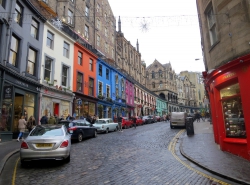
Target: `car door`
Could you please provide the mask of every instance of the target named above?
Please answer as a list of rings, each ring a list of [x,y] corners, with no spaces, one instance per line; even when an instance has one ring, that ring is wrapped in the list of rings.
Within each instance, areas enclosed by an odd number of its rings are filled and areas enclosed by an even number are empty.
[[[95,131],[95,127],[93,127],[91,123],[87,121],[85,121],[85,124],[88,132],[88,136],[91,137],[93,136]]]
[[[108,122],[112,131],[116,129],[115,128],[113,121],[110,119],[108,119]]]
[[[90,136],[90,132],[89,127],[86,123],[86,120],[81,120],[80,122],[80,126],[84,134],[83,133],[84,136],[82,137],[86,138]]]

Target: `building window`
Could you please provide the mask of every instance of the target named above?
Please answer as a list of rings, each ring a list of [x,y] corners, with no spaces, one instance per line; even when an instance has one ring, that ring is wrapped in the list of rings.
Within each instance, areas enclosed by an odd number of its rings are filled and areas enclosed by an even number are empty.
[[[110,97],[110,86],[108,84],[106,87],[106,91],[107,97]]]
[[[69,57],[69,44],[65,42],[64,41],[63,52],[63,56],[67,57],[68,59]]]
[[[107,21],[107,13],[105,13],[104,16],[105,21]]]
[[[152,83],[152,88],[155,88],[155,82]]]
[[[89,78],[89,95],[94,96],[94,79],[93,78]]]
[[[162,88],[162,81],[160,81],[159,88]]]
[[[32,17],[31,28],[31,36],[36,39],[37,39],[38,35],[39,23],[33,18]]]
[[[155,77],[155,74],[153,70],[152,72],[152,79],[156,78]]]
[[[44,76],[44,80],[49,80],[47,81],[51,80],[52,66],[52,62],[53,60],[47,57],[45,59],[45,63]]]
[[[208,23],[209,33],[210,38],[211,46],[217,41],[216,24],[215,17],[213,10],[213,8],[211,8],[207,13],[207,19]]]
[[[68,24],[71,24],[72,26],[73,22],[73,12],[72,11],[68,9]]]
[[[99,81],[98,84],[98,95],[102,95],[103,93],[103,83]]]
[[[15,10],[14,18],[13,18],[15,22],[21,26],[21,20],[23,12],[23,7],[18,3],[16,3]]]
[[[99,12],[100,10],[100,6],[97,2],[97,6],[96,11]]]
[[[226,132],[226,137],[231,138],[245,138],[247,137],[246,133],[244,116],[243,112],[241,96],[239,84],[238,83],[227,87],[220,90],[220,93],[224,117],[224,121]]]
[[[109,80],[109,69],[106,69],[106,79]]]
[[[11,42],[10,52],[9,61],[10,64],[17,67],[17,60],[19,48],[19,39],[16,37],[12,35]]]
[[[62,86],[66,86],[65,87],[67,86],[68,76],[68,72],[69,68],[67,66],[63,65],[62,68]]]
[[[159,77],[162,78],[163,76],[162,72],[163,71],[159,70]]]
[[[7,0],[0,0],[0,5],[5,8],[5,1]]]
[[[97,46],[100,46],[100,37],[101,36],[97,35]]]
[[[89,7],[87,5],[85,8],[85,15],[88,19],[89,15]]]
[[[89,70],[92,71],[93,71],[93,60],[91,58],[89,61]]]
[[[106,41],[105,46],[105,52],[108,53],[109,53],[108,43]]]
[[[82,65],[82,53],[78,51],[78,64],[81,65]]]
[[[112,37],[111,40],[113,44],[114,42],[114,35],[112,33]]]
[[[97,29],[101,30],[100,29],[100,21],[101,20],[97,19]]]
[[[77,91],[82,92],[83,82],[83,74],[82,74],[78,72],[77,75]]]
[[[117,73],[115,76],[115,83],[118,84],[119,83],[119,79]]]
[[[99,64],[99,76],[102,76],[102,66],[103,65]]]
[[[37,56],[37,51],[34,50],[30,48],[29,47],[28,58],[27,73],[32,74],[30,75],[34,75],[35,73],[36,60]]]
[[[119,89],[120,88],[116,87],[116,97],[119,97]]]
[[[85,26],[85,33],[84,34],[86,39],[88,40],[89,38],[89,28],[86,24]]]
[[[106,27],[105,30],[105,37],[108,37],[108,31]]]
[[[46,44],[49,48],[53,49],[54,43],[53,45],[54,41],[54,34],[49,31],[47,31],[47,40]]]

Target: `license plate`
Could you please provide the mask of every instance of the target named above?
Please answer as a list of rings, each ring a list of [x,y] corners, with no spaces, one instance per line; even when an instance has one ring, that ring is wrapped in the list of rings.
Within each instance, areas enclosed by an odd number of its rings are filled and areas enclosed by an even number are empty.
[[[73,133],[73,130],[70,130],[69,133]]]
[[[36,147],[40,148],[51,147],[52,147],[52,144],[50,143],[38,143],[37,142]]]

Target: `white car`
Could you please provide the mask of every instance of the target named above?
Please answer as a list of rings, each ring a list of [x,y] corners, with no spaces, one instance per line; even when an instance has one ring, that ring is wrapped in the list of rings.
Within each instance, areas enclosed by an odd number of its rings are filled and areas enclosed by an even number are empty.
[[[96,123],[92,125],[97,128],[97,132],[103,132],[107,133],[111,131],[117,131],[118,129],[118,123],[116,123],[110,118],[105,118],[101,119],[98,119],[94,122]]]

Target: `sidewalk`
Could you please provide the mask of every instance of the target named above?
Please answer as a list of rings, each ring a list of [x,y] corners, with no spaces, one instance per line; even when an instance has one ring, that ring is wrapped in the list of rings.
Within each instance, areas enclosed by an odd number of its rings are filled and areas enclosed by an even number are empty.
[[[21,142],[17,142],[16,140],[11,140],[13,141],[1,142],[0,145],[0,176],[1,174],[5,164],[9,157],[15,153],[17,153],[18,152],[20,148]]]
[[[194,136],[187,136],[186,134],[182,137],[180,143],[180,150],[183,156],[195,163],[204,169],[224,178],[226,178],[240,184],[250,184],[250,162],[242,158],[229,153],[221,151],[218,146],[214,141],[213,129],[213,125],[206,121],[205,122],[201,121],[202,122],[194,122]]]

